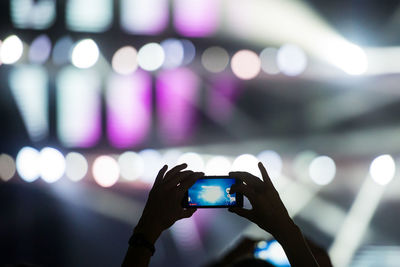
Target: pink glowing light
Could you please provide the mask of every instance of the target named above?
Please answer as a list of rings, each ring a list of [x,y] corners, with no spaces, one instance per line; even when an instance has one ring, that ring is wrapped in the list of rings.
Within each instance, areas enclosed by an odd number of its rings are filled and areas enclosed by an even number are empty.
[[[151,76],[147,73],[142,71],[138,71],[128,76],[113,74],[110,78],[106,94],[107,112],[107,129],[108,137],[112,145],[118,148],[125,148],[137,145],[144,141],[149,131],[151,123]]]
[[[194,127],[196,120],[196,107],[199,90],[199,79],[195,73],[185,67],[172,70],[167,70],[160,72],[156,84],[157,111],[159,120],[159,126],[161,138],[168,144],[178,144],[187,140],[193,133]]]
[[[183,35],[193,37],[201,37],[213,35],[217,30],[219,26],[219,22],[221,1],[219,0],[175,0],[173,8],[174,14],[174,18],[173,22],[177,32]]]

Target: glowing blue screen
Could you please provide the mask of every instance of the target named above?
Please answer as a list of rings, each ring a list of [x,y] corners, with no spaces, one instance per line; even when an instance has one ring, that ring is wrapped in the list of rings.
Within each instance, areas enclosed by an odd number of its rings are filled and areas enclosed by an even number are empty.
[[[189,206],[236,206],[236,193],[229,194],[230,187],[235,183],[235,178],[213,178],[211,179],[199,179],[188,191],[188,202]]]

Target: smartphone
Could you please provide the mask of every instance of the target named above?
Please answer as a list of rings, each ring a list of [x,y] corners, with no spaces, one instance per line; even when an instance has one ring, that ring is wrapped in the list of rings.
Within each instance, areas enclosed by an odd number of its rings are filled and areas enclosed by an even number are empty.
[[[227,176],[205,176],[202,178],[198,179],[194,185],[188,189],[186,193],[182,202],[183,207],[190,208],[190,207],[197,208],[216,208],[239,207],[243,207],[243,195],[239,193],[231,193],[229,192],[232,185],[236,183],[241,183],[241,181],[233,177]]]
[[[260,259],[264,260],[278,267],[290,267],[290,264],[288,259],[282,247],[277,241],[273,239],[273,240],[257,242],[254,249],[254,257]]]

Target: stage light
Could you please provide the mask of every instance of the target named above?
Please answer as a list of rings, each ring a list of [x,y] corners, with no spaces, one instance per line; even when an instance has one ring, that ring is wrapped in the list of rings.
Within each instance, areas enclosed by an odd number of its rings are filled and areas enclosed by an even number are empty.
[[[66,159],[66,176],[71,180],[75,182],[76,182],[84,178],[87,173],[88,169],[88,165],[87,161],[85,157],[79,153],[75,152],[71,152],[66,155],[65,161]]]
[[[194,45],[190,40],[182,39],[181,42],[183,46],[184,52],[184,56],[183,60],[182,65],[187,65],[191,63],[195,57],[196,53],[196,49]]]
[[[158,73],[156,84],[156,95],[157,111],[159,126],[159,135],[162,140],[169,145],[174,145],[181,144],[189,138],[193,133],[195,128],[196,112],[199,90],[199,85],[200,81],[198,76],[194,72],[187,68],[177,68],[179,69],[168,70],[164,70]]]
[[[318,154],[312,151],[303,151],[296,155],[293,161],[293,171],[297,179],[307,182],[310,180],[309,177],[309,167],[311,163],[318,155]]]
[[[89,147],[94,145],[100,137],[101,133],[101,104],[100,95],[101,91],[100,78],[97,72],[90,70],[81,70],[69,66],[61,69],[56,78],[57,122],[57,133],[58,137],[64,146],[71,147]]]
[[[54,46],[52,56],[52,60],[55,65],[60,65],[68,63],[70,59],[72,53],[73,43],[72,39],[68,36],[64,36],[57,41]]]
[[[326,156],[318,156],[312,161],[309,167],[309,173],[310,177],[316,184],[321,185],[327,185],[333,180],[336,173],[336,167],[335,163],[330,157]]]
[[[13,24],[16,28],[41,30],[49,28],[54,22],[56,17],[56,1],[48,0],[42,0],[38,1],[32,0],[10,0],[10,14],[11,20]]]
[[[367,71],[368,66],[368,62],[367,57],[363,49],[356,45],[352,44],[348,42],[326,42],[325,46],[326,53],[326,57],[336,66],[340,68],[347,73],[351,75],[358,75],[362,74]]]
[[[206,100],[207,106],[205,110],[210,117],[217,122],[222,123],[224,126],[231,118],[236,104],[236,100],[240,93],[239,83],[236,78],[228,73],[225,74],[212,78],[209,83],[207,90]]]
[[[105,187],[110,187],[114,185],[117,181],[119,177],[120,173],[120,172],[118,164],[114,158],[110,156],[106,156],[104,155],[96,158],[93,164],[92,169],[93,176],[95,180],[100,186]]]
[[[221,0],[174,0],[173,3],[173,13],[174,11],[173,21],[176,31],[181,34],[186,36],[195,37],[202,37],[209,36],[215,33],[219,26]]]
[[[148,136],[151,125],[152,104],[151,77],[149,73],[140,70],[128,76],[124,76],[113,74],[110,76],[106,90],[107,122],[107,135],[112,145],[118,148],[128,148],[142,143]]]
[[[183,64],[182,63],[184,58],[184,48],[181,41],[178,40],[173,38],[171,38],[165,40],[161,42],[161,45],[164,51],[165,55],[165,59],[163,65],[163,67],[169,69],[178,67]]]
[[[4,64],[13,64],[17,62],[21,57],[23,53],[23,44],[21,40],[15,35],[11,35],[5,39],[4,40],[1,47],[0,54],[0,61]]]
[[[242,154],[242,155],[237,156],[232,165],[232,171],[243,171],[248,172],[260,178],[261,180],[261,174],[258,165],[259,160],[253,155],[249,154]]]
[[[108,29],[111,25],[113,18],[113,14],[114,0],[70,0],[66,2],[66,10],[65,14],[67,28],[73,31],[86,32],[102,32]]]
[[[176,149],[168,149],[164,154],[163,152],[162,158],[162,162],[167,165],[171,168],[177,165],[178,160],[182,153],[180,150]]]
[[[205,168],[205,174],[208,175],[227,175],[231,169],[232,165],[229,159],[223,156],[215,156],[213,157],[207,161]]]
[[[263,163],[271,179],[276,179],[280,177],[282,170],[282,164],[283,166],[282,160],[280,156],[277,152],[270,150],[265,150],[267,151],[263,151],[257,155],[258,160]]]
[[[389,183],[393,178],[395,174],[395,163],[393,159],[390,155],[386,154],[387,155],[383,155],[379,156],[372,161],[369,171],[371,176],[374,181],[380,185],[385,185]]]
[[[277,65],[281,72],[289,76],[296,76],[302,73],[305,69],[307,65],[307,58],[303,50],[299,47],[295,45],[291,44],[286,44],[279,48],[277,55]]]
[[[265,48],[265,49],[261,51],[260,55],[261,65],[261,69],[266,73],[272,75],[278,74],[280,72],[278,67],[277,64],[277,57],[278,49],[274,48]]]
[[[136,153],[134,152],[128,151],[130,152],[125,152],[120,155],[118,159],[118,163],[120,168],[121,178],[122,176],[125,180],[132,181],[136,180],[143,175],[145,166],[145,164],[142,157]]]
[[[48,76],[46,71],[43,67],[35,65],[22,65],[12,69],[9,76],[9,85],[14,98],[30,138],[34,142],[43,140],[47,137],[49,128],[48,107]]]
[[[2,181],[7,181],[11,179],[14,175],[16,170],[16,167],[14,159],[9,155],[4,153],[3,153],[1,154],[0,155],[0,179],[4,180]]]
[[[89,68],[96,64],[98,60],[99,56],[99,50],[97,45],[93,40],[89,39],[85,39],[80,41],[74,46],[74,47],[72,51],[71,60],[72,63],[75,67],[85,69],[85,68]]]
[[[48,58],[51,52],[51,42],[48,36],[44,34],[42,34],[33,40],[29,50],[29,55],[28,55],[30,62],[34,63],[43,64]]]
[[[231,62],[231,67],[234,74],[239,78],[244,80],[248,80],[252,79],[256,77],[260,71],[261,66],[261,62],[257,54],[252,51],[248,50],[240,50],[233,55]]]
[[[140,34],[155,35],[160,33],[167,27],[169,18],[169,0],[121,0],[120,5],[120,21],[122,28],[126,31],[130,33],[136,34]]]
[[[40,172],[39,157],[39,151],[33,148],[29,147],[23,147],[18,153],[16,159],[16,168],[19,175],[24,181],[28,182],[32,182],[36,180],[39,176]]]
[[[227,66],[229,62],[229,56],[227,52],[224,48],[216,46],[212,47],[210,47],[206,49],[203,53],[201,57],[201,61],[204,68],[211,72],[216,73],[222,72]]]
[[[122,75],[126,75],[135,72],[138,66],[137,61],[137,52],[135,48],[130,46],[124,46],[116,51],[112,58],[112,66],[115,72]]]
[[[189,152],[182,154],[178,159],[177,164],[180,164],[185,163],[189,166],[187,168],[194,171],[199,172],[199,171],[204,172],[204,161],[202,157],[198,154],[193,152]]]
[[[138,56],[138,63],[141,68],[148,71],[152,71],[156,70],[161,67],[165,59],[165,54],[163,48],[157,43],[148,43],[139,49]]]
[[[40,175],[43,180],[48,183],[52,183],[60,179],[64,175],[66,166],[65,159],[61,152],[56,149],[48,147],[44,147],[40,152],[39,157]]]
[[[162,157],[160,153],[156,150],[152,149],[144,149],[138,153],[141,158],[143,159],[144,165],[144,170],[143,174],[140,178],[143,182],[148,184],[152,184],[157,175],[158,171],[162,168]],[[171,168],[170,166],[169,169]]]

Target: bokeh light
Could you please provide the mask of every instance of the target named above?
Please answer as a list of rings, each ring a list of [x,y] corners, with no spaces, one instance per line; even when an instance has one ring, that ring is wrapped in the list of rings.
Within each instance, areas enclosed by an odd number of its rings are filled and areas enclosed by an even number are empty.
[[[72,52],[73,44],[73,40],[68,36],[64,36],[57,41],[54,46],[52,54],[52,60],[55,65],[60,65],[68,63],[70,59]]]
[[[384,155],[379,156],[372,161],[369,171],[372,178],[375,182],[381,185],[385,185],[389,183],[393,178],[395,174],[395,163],[391,155],[386,154]]]
[[[229,171],[231,170],[232,164],[230,160],[226,157],[222,156],[212,156],[207,162],[205,168],[205,174],[208,175],[228,175]]]
[[[270,47],[262,50],[260,54],[261,65],[261,69],[266,73],[272,75],[278,74],[280,71],[277,64],[277,57],[278,49]]]
[[[280,177],[282,170],[282,164],[283,166],[282,160],[280,156],[277,152],[270,150],[265,150],[267,151],[263,151],[257,155],[258,160],[264,165],[267,171],[270,178],[272,179],[276,179]]]
[[[42,34],[33,40],[30,46],[29,53],[28,57],[29,57],[30,62],[40,64],[44,63],[49,57],[51,52],[51,42],[48,36],[44,34]]]
[[[112,66],[114,71],[119,74],[125,75],[133,73],[137,68],[138,67],[137,60],[137,52],[135,48],[131,46],[125,46],[123,47],[122,47],[116,51],[112,58]]]
[[[16,167],[14,159],[9,155],[4,153],[3,153],[1,154],[0,155],[0,179],[4,180],[2,181],[7,181],[11,179],[14,175],[16,170]]]
[[[359,75],[364,73],[368,68],[368,60],[366,55],[363,49],[356,45],[351,43],[346,42],[342,43],[329,43],[324,45],[325,49],[327,52],[327,58],[332,62],[338,67],[340,68],[348,74],[353,75]]]
[[[232,165],[232,171],[243,171],[248,172],[258,177],[261,177],[261,174],[258,165],[259,160],[253,155],[249,154],[242,154],[242,155],[237,156]]]
[[[162,167],[162,156],[159,151],[152,149],[144,149],[138,153],[141,158],[143,159],[144,165],[144,172],[140,180],[144,182],[144,183],[151,184],[153,183],[156,177],[158,172]]]
[[[312,181],[319,185],[326,185],[330,183],[334,178],[336,173],[336,167],[335,163],[330,157],[326,156],[318,156],[312,161],[309,167],[309,174]]]
[[[224,48],[216,46],[214,46],[206,49],[203,53],[201,57],[201,62],[205,69],[211,72],[215,73],[222,72],[227,66],[229,62],[229,57],[228,53]]]
[[[161,67],[165,59],[165,54],[163,48],[157,43],[148,43],[139,49],[138,55],[137,58],[139,66],[143,69],[148,71],[152,71],[156,70]]]
[[[183,45],[181,41],[173,38],[172,38],[164,40],[161,44],[162,49],[163,48],[165,55],[165,59],[162,66],[167,69],[179,67],[182,63],[184,58],[184,49]]]
[[[182,64],[182,65],[186,65],[191,63],[195,57],[196,53],[196,49],[194,45],[191,41],[186,39],[182,39],[181,42],[183,46],[184,52],[184,58]]]
[[[303,50],[299,47],[295,45],[291,44],[286,44],[279,48],[277,55],[277,63],[279,68],[281,72],[289,76],[296,76],[302,73],[306,69],[307,63],[307,59],[306,55]]]
[[[13,64],[17,62],[21,57],[23,53],[23,44],[21,40],[16,35],[12,35],[4,39],[4,40],[1,47],[0,54],[0,61],[5,64]]]
[[[79,153],[75,152],[71,152],[66,155],[65,161],[66,159],[66,176],[71,180],[75,182],[80,180],[84,178],[87,173],[88,169],[88,165],[87,161],[85,157]]]
[[[32,182],[36,180],[39,176],[40,172],[39,157],[39,151],[33,148],[29,147],[23,147],[18,153],[16,159],[16,168],[19,175],[24,181],[28,182]]]
[[[105,187],[110,187],[114,185],[117,181],[119,177],[120,173],[119,166],[117,162],[113,157],[104,155],[96,158],[93,164],[92,169],[93,176],[95,180],[100,186]]]
[[[205,166],[203,158],[199,154],[192,152],[188,152],[183,154],[178,158],[177,164],[180,164],[185,163],[188,165],[187,169],[194,171],[199,171],[204,172],[204,166]]]
[[[89,68],[93,66],[98,61],[99,55],[99,49],[96,43],[91,39],[86,39],[79,41],[74,47],[72,51],[71,60],[72,63],[75,67],[84,69],[85,68]]]
[[[48,147],[44,147],[40,152],[39,157],[40,175],[43,180],[48,183],[52,183],[60,179],[64,175],[66,166],[65,158],[61,152],[54,148]]]
[[[162,160],[163,164],[165,164],[169,166],[167,167],[172,167],[176,166],[179,158],[182,154],[182,153],[180,150],[176,149],[168,149],[162,156]]]
[[[301,152],[296,155],[293,161],[293,171],[297,178],[302,181],[307,182],[309,181],[309,167],[311,163],[318,155],[318,154],[313,151],[306,150]]]
[[[260,59],[257,54],[252,51],[248,50],[240,50],[233,55],[231,62],[231,67],[233,72],[237,77],[241,79],[246,80],[252,79],[256,77],[260,71],[261,67],[261,63]]]
[[[142,157],[136,153],[131,151],[129,151],[121,154],[118,159],[118,165],[119,163],[121,177],[125,179],[125,180],[132,181],[136,180],[143,175],[145,166],[145,164]]]

